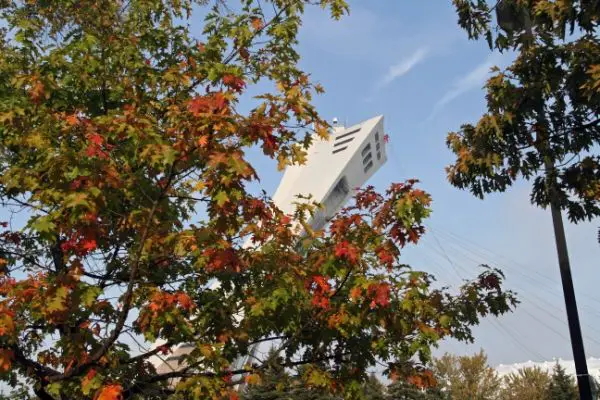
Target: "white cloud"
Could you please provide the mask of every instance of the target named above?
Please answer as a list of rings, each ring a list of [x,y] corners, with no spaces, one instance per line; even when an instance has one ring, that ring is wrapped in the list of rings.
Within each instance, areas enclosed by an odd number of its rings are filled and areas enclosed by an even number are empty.
[[[443,107],[469,91],[482,88],[493,66],[497,65],[500,60],[497,53],[493,53],[486,60],[475,67],[475,68],[465,75],[457,79],[450,88],[438,101],[435,105],[432,113],[429,118],[430,119]]]
[[[387,73],[381,80],[378,85],[378,87],[382,87],[387,85],[396,79],[405,75],[409,72],[416,66],[424,60],[428,53],[428,48],[420,48],[407,58],[394,65],[390,67]]]

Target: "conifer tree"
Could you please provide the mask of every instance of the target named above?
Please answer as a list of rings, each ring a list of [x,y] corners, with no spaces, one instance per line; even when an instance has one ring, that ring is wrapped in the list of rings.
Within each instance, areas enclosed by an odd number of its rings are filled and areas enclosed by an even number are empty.
[[[550,382],[548,389],[548,399],[557,400],[577,400],[578,396],[576,387],[574,381],[571,376],[567,375],[565,369],[557,362],[554,367]]]

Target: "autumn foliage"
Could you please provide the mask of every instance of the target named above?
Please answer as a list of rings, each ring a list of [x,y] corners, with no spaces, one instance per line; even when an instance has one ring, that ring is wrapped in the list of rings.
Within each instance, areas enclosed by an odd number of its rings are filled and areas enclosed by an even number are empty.
[[[501,289],[502,277],[491,269],[453,292],[432,287],[433,277],[400,263],[401,248],[419,242],[432,199],[412,181],[394,184],[382,195],[370,187],[358,192],[352,205],[339,213],[324,231],[313,231],[308,221],[316,206],[306,202],[292,215],[283,214],[267,196],[254,194],[252,183],[260,179],[246,155],[251,147],[278,161],[280,168],[303,161],[310,141],[327,138],[327,127],[310,103],[314,93],[323,91],[297,68],[296,36],[304,9],[314,2],[296,0],[244,1],[233,7],[196,1],[194,8],[206,11],[202,35],[194,37],[184,23],[193,11],[190,1],[51,0],[42,2],[0,1],[0,16],[8,29],[0,37],[0,197],[6,222],[0,229],[0,378],[14,386],[24,385],[42,399],[150,399],[155,398],[236,399],[235,386],[241,381],[258,382],[264,367],[258,359],[241,366],[234,363],[248,354],[253,344],[270,342],[280,350],[282,368],[303,366],[305,384],[354,397],[354,390],[375,362],[386,363],[388,373],[428,383],[426,365],[432,348],[444,337],[472,340],[470,328],[484,315],[505,313],[515,303],[512,294]],[[159,373],[156,362],[183,343],[193,348],[180,369]],[[250,98],[245,90],[260,80],[274,83],[274,89]],[[343,0],[320,0],[336,19],[347,11]],[[256,106],[249,111],[239,106],[242,101]]]

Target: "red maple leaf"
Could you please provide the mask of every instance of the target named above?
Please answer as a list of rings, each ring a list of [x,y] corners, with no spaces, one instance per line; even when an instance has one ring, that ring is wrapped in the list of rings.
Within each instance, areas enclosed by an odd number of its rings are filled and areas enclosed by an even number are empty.
[[[186,293],[180,292],[177,295],[177,301],[181,307],[187,310],[191,309],[193,307],[193,303],[191,299]]]
[[[377,284],[371,284],[368,289],[370,294],[373,295],[374,293],[374,298],[371,303],[371,308],[375,308],[376,304],[382,307],[388,306],[390,302],[389,297],[390,299],[390,285],[387,283],[381,283]]]
[[[343,241],[335,245],[335,255],[337,258],[341,258],[345,259],[354,265],[358,260],[358,251],[355,247],[351,245],[346,241]]]
[[[232,89],[237,92],[241,92],[244,87],[245,87],[245,83],[243,79],[234,75],[230,74],[227,74],[223,76],[223,82],[224,84]]]
[[[197,116],[200,114],[210,111],[211,107],[211,102],[209,97],[205,96],[197,96],[188,102],[188,111],[192,113],[193,115]]]
[[[377,253],[377,255],[381,263],[386,265],[386,266],[390,267],[392,266],[395,259],[395,258],[392,253],[384,249],[380,249]]]
[[[104,138],[100,135],[96,133],[92,133],[87,136],[88,140],[98,146],[102,145],[104,142]]]
[[[165,344],[165,345],[158,346],[157,349],[161,354],[166,355],[170,353],[171,351],[170,347],[169,346]]]
[[[224,110],[227,104],[227,100],[223,94],[222,92],[216,92],[214,95],[214,105],[216,110]]]
[[[93,379],[97,372],[96,370],[92,368],[92,369],[89,370],[85,377],[85,378],[89,380]]]
[[[97,244],[95,239],[84,239],[78,243],[78,245],[83,252],[87,253],[96,249],[97,248]]]
[[[312,299],[312,305],[318,308],[327,309],[329,306],[329,298],[319,293],[315,293],[315,294]]]
[[[327,292],[330,290],[330,286],[325,277],[318,275],[314,277],[313,278],[314,282],[318,285],[317,286],[320,290],[325,292],[326,290]]]

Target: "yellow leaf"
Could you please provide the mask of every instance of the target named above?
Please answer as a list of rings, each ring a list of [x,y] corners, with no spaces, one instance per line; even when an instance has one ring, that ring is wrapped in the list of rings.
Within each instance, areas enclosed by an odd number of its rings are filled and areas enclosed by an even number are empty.
[[[247,376],[246,376],[245,380],[248,385],[257,385],[261,383],[262,381],[260,375],[256,374],[251,374]]]
[[[51,313],[57,312],[61,312],[66,311],[67,307],[66,305],[66,301],[68,294],[68,289],[64,286],[59,286],[55,291],[53,296],[48,300],[47,307],[47,311]]]

